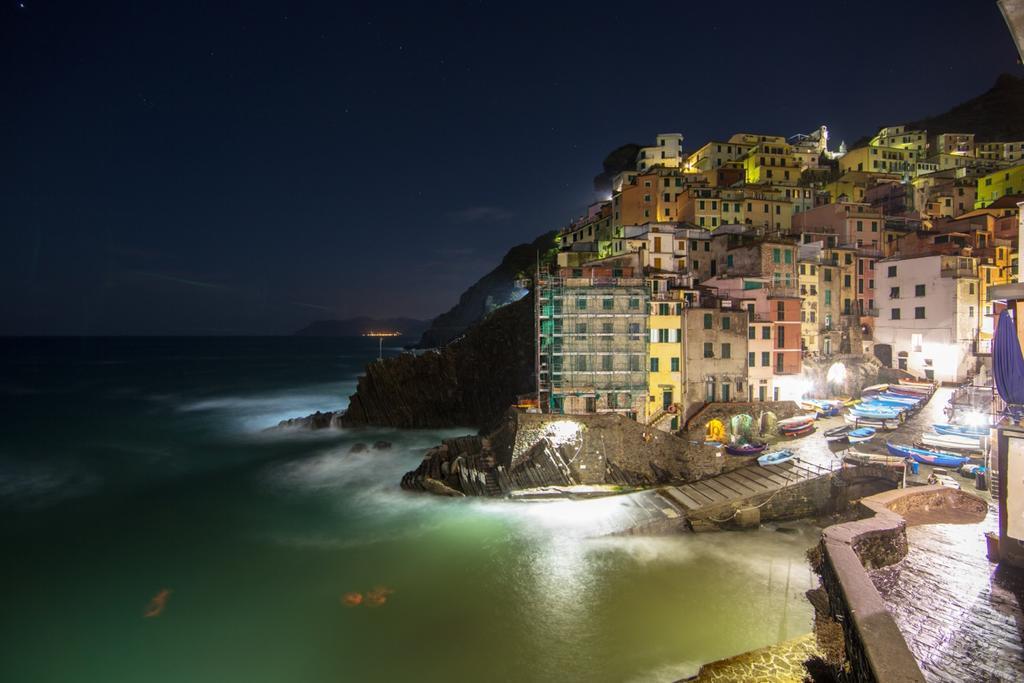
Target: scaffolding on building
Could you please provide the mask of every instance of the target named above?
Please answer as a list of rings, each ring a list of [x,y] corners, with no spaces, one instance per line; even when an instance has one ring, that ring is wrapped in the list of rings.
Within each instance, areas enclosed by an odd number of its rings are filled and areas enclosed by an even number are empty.
[[[582,413],[616,412],[642,418],[646,409],[648,386],[648,351],[647,308],[650,297],[648,283],[641,277],[568,277],[537,272],[535,293],[537,330],[536,363],[538,404],[544,412],[571,414]]]

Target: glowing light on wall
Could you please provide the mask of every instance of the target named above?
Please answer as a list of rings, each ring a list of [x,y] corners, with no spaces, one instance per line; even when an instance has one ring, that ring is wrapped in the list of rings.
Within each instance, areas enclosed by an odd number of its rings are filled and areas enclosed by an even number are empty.
[[[832,364],[827,372],[827,382],[830,384],[842,385],[846,381],[847,371],[845,366],[842,362],[837,362]]]
[[[775,381],[775,387],[779,392],[779,400],[789,400],[799,402],[811,390],[812,386],[811,382],[804,378],[800,377],[777,377]]]

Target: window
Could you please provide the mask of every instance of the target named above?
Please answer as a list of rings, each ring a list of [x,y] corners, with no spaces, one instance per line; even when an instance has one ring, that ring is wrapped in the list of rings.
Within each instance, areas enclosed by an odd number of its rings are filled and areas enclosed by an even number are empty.
[[[631,339],[638,339],[640,335],[640,323],[628,323],[628,332]]]
[[[613,371],[613,355],[602,355],[602,370],[607,371]]]
[[[656,357],[652,357],[650,360],[650,372],[654,373],[659,371],[659,359]]]
[[[824,290],[824,304],[827,306],[831,306],[831,291],[829,288],[828,290]]]
[[[785,305],[783,301],[779,301],[777,304],[777,320],[781,321],[785,319]]]
[[[657,341],[660,343],[668,343],[670,340],[670,329],[657,329]]]
[[[969,306],[969,317],[973,318],[975,315],[975,307],[973,306]]]
[[[728,256],[727,254],[726,262],[728,267],[732,267],[733,265],[733,255],[729,254]]]
[[[614,306],[614,300],[611,298],[603,298],[602,301],[602,310],[613,310]]]
[[[825,268],[822,270],[823,274],[823,278],[825,282],[832,282],[832,272],[830,268]]]
[[[792,251],[788,249],[787,249],[783,251],[784,257],[784,261],[787,265],[792,263]]]
[[[704,314],[703,321],[703,329],[712,329],[712,322],[713,318],[712,314]]]
[[[915,319],[925,319],[926,315],[925,314],[925,307],[915,307]]]
[[[755,352],[749,352],[748,355],[748,366],[750,367],[754,367],[755,365],[756,360],[756,356]]]
[[[576,334],[582,336],[586,336],[587,330],[587,323],[576,323]]]
[[[721,358],[727,359],[731,358],[731,343],[722,343],[721,348]]]
[[[586,310],[587,306],[587,300],[584,298],[577,298],[576,303],[576,308],[579,310]]]
[[[601,326],[601,330],[602,334],[609,334],[613,333],[613,323],[607,322],[603,322]]]
[[[723,315],[721,323],[722,323],[722,330],[731,330],[731,320],[729,316]]]
[[[640,300],[636,298],[630,298],[629,301],[629,309],[634,310],[639,310],[640,306]]]
[[[680,359],[677,357],[672,357],[670,360],[670,368],[672,372],[678,372],[680,365]]]
[[[703,346],[703,356],[706,358],[713,358],[713,344],[709,342],[705,342]]]
[[[659,303],[658,306],[658,315],[670,315],[670,305],[667,303]],[[632,303],[632,298],[630,301],[631,303],[630,308],[633,308]]]
[[[773,248],[772,253],[772,257],[773,263],[781,263],[781,250],[777,248]]]
[[[926,285],[922,284],[917,284],[919,285],[915,285],[915,297],[921,297],[925,296]]]
[[[851,287],[851,275],[847,274],[848,275],[844,275],[844,287]]]
[[[969,283],[969,292],[970,296],[975,294],[975,288],[974,283]]]
[[[899,308],[892,308],[891,311],[891,320],[901,320],[901,312]]]
[[[782,326],[777,326],[777,348],[781,348],[785,346],[785,328]]]
[[[900,287],[891,287],[889,297],[891,299],[896,299],[900,298]]]
[[[586,371],[587,367],[586,356],[582,355],[576,355],[576,371]]]
[[[769,325],[765,325],[762,329],[762,339],[771,339],[771,328]]]
[[[771,361],[770,360],[771,353],[767,351],[761,352],[761,364],[764,368],[770,366]]]
[[[897,266],[889,266],[887,270],[887,274],[889,278],[898,276],[897,275]]]

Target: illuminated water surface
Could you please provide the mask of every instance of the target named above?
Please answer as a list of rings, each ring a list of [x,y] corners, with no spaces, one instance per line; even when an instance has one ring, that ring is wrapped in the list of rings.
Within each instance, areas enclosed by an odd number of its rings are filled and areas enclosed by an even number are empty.
[[[2,389],[5,428],[0,436],[0,504],[5,518],[0,679],[16,681],[257,681],[420,680],[674,680],[691,673],[700,663],[809,632],[812,612],[802,593],[814,584],[803,554],[816,541],[813,528],[662,538],[601,538],[621,515],[617,499],[539,504],[443,499],[403,493],[396,482],[438,438],[463,431],[273,434],[260,431],[284,417],[337,406],[353,388],[360,364],[377,354],[375,340],[224,340],[5,342]],[[344,606],[342,595],[391,589],[382,605]],[[352,443],[393,441],[392,450],[349,454]],[[171,591],[159,616],[144,618],[148,603],[162,588]]]

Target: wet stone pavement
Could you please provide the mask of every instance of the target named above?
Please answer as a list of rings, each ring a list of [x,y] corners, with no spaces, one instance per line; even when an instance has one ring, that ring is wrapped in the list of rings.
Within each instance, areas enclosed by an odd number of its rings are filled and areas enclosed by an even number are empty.
[[[987,560],[984,532],[997,530],[997,512],[990,507],[989,515],[979,524],[932,524],[909,527],[907,531],[910,550],[906,558],[896,565],[871,571],[872,579],[894,617],[928,681],[961,682],[1024,681],[1024,613],[1021,608],[1024,591],[1024,577],[998,568]]]

